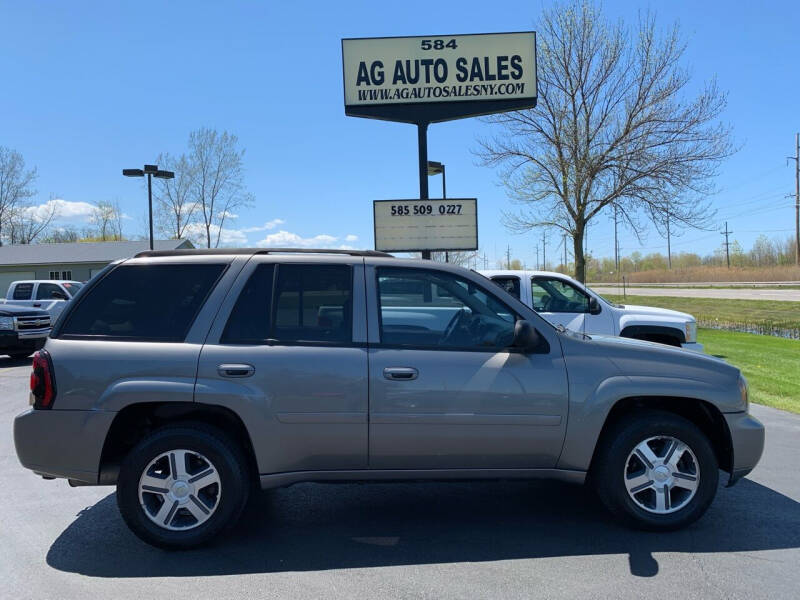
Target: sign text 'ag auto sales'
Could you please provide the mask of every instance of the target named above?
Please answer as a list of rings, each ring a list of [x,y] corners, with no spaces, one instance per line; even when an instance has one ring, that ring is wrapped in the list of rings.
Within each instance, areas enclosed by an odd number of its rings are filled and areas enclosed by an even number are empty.
[[[346,114],[400,121],[425,121],[432,122],[507,110],[515,110],[535,106],[537,92],[535,42],[535,32],[516,33],[349,39],[342,40],[345,106]]]

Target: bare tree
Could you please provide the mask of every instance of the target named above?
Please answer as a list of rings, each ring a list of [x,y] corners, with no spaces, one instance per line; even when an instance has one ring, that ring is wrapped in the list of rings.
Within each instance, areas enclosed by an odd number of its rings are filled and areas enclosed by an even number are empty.
[[[205,234],[205,243],[208,248],[219,246],[221,236],[225,221],[237,209],[251,204],[253,198],[247,193],[243,180],[243,162],[244,150],[238,150],[238,137],[225,131],[220,135],[216,130],[201,128],[190,134],[188,159],[191,164],[193,179],[191,199],[196,203],[197,209]]]
[[[156,162],[160,167],[175,172],[175,179],[158,179],[155,192],[156,212],[156,223],[159,230],[170,239],[181,239],[186,235],[188,226],[194,222],[198,203],[193,194],[195,179],[195,172],[194,167],[187,156],[183,154],[176,158],[167,153],[160,154]]]
[[[605,210],[616,208],[623,222],[640,238],[643,230],[642,215],[660,226],[668,220],[673,226],[705,227],[712,213],[704,198],[715,190],[711,181],[721,161],[733,152],[729,128],[716,121],[726,105],[726,98],[713,81],[706,83],[697,96],[687,99],[690,74],[680,65],[685,49],[677,25],[662,35],[657,31],[654,18],[648,14],[641,18],[635,31],[607,21],[595,4],[578,2],[554,5],[543,12],[538,28],[538,105],[534,109],[491,116],[486,120],[501,127],[502,134],[480,142],[478,153],[485,165],[501,165],[501,178],[513,199],[524,207],[517,213],[505,215],[510,229],[524,232],[539,227],[556,227],[572,236],[576,278],[585,281],[584,236],[587,224]]]
[[[469,268],[477,258],[477,252],[473,251],[451,251],[447,252],[431,252],[431,260],[444,263],[445,262],[458,266]]]
[[[37,176],[36,168],[26,170],[24,159],[20,153],[12,149],[0,145],[0,245],[2,245],[3,229],[8,227],[12,218],[24,202],[35,194],[35,190],[31,188]]]
[[[58,205],[51,194],[50,201],[40,206],[18,206],[11,212],[7,228],[10,244],[31,244],[46,232],[53,220],[59,216]]]
[[[61,243],[78,242],[81,236],[75,228],[70,226],[60,227],[50,229],[46,235],[41,238],[40,243]]]
[[[102,241],[117,241],[123,239],[122,232],[122,214],[118,202],[104,201],[99,201],[93,208],[90,217],[90,221],[94,226],[87,231],[85,237]]]

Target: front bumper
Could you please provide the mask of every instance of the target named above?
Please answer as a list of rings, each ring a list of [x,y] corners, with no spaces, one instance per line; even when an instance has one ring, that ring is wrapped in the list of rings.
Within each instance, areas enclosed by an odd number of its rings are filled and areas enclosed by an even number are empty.
[[[108,411],[40,410],[29,409],[16,417],[14,421],[14,440],[18,459],[23,466],[41,475],[71,479],[90,484],[98,484],[100,459],[107,433],[116,414]]]
[[[18,331],[0,331],[0,354],[9,351],[29,350],[32,352],[43,347],[50,332],[49,328],[42,330]]]
[[[684,349],[702,353],[704,352],[704,348],[702,344],[696,342],[692,343],[684,343],[680,345]]]
[[[730,433],[732,453],[732,465],[728,487],[732,486],[740,479],[748,474],[758,463],[763,452],[765,439],[765,430],[762,422],[746,412],[728,413],[723,415]]]

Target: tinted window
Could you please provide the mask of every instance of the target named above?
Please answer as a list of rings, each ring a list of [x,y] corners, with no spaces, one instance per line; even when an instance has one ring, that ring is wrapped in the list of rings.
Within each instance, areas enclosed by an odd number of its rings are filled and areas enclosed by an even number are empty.
[[[511,310],[486,290],[467,280],[450,273],[418,269],[380,268],[378,272],[378,281],[381,323],[381,342],[385,344],[419,347],[479,349],[499,349],[511,345],[516,316]]]
[[[576,313],[582,313],[589,312],[589,297],[578,289],[564,280],[554,278],[534,277],[532,281],[532,302],[534,310],[541,312]]]
[[[69,315],[61,331],[64,336],[86,336],[143,341],[183,341],[197,313],[217,280],[225,269],[225,264],[162,264],[120,266],[110,272],[94,286]]]
[[[20,283],[15,286],[13,294],[13,300],[27,300],[31,299],[33,287],[33,283]]]
[[[274,268],[273,264],[263,264],[258,266],[244,287],[229,318],[220,341],[224,344],[254,344],[265,343],[270,336],[270,321]]]
[[[274,299],[272,337],[279,341],[351,342],[352,338],[352,301],[351,294],[352,282],[351,267],[344,265],[301,265],[283,264],[278,266]]]
[[[520,281],[519,277],[491,277],[494,282],[508,293],[518,299],[520,299]]]
[[[62,289],[59,285],[48,283],[40,283],[38,287],[36,295],[36,299],[60,299],[55,297],[52,293],[60,294],[63,296],[67,295]]]

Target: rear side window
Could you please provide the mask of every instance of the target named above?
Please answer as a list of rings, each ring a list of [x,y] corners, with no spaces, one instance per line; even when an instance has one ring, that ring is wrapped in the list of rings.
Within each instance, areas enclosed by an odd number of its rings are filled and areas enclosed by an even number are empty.
[[[239,296],[220,340],[221,344],[265,344],[271,341],[279,343],[350,343],[352,339],[352,268],[346,265],[305,265],[291,264],[269,265],[265,264],[259,266],[251,276]]]
[[[177,342],[183,341],[196,315],[225,268],[224,264],[161,264],[157,265],[124,265],[116,268],[99,281],[70,313],[60,332],[63,337],[83,337],[146,341]]]
[[[13,294],[13,300],[27,300],[31,299],[32,295],[33,287],[33,283],[20,283],[15,286]]]
[[[274,269],[274,264],[261,264],[256,269],[246,284],[239,296],[220,340],[221,344],[264,344],[270,336],[270,322]]]
[[[300,342],[315,341],[319,342],[344,343],[352,341],[352,269],[346,265],[302,265],[284,264],[279,266],[276,281],[273,312],[274,318],[273,336],[277,341]]]

